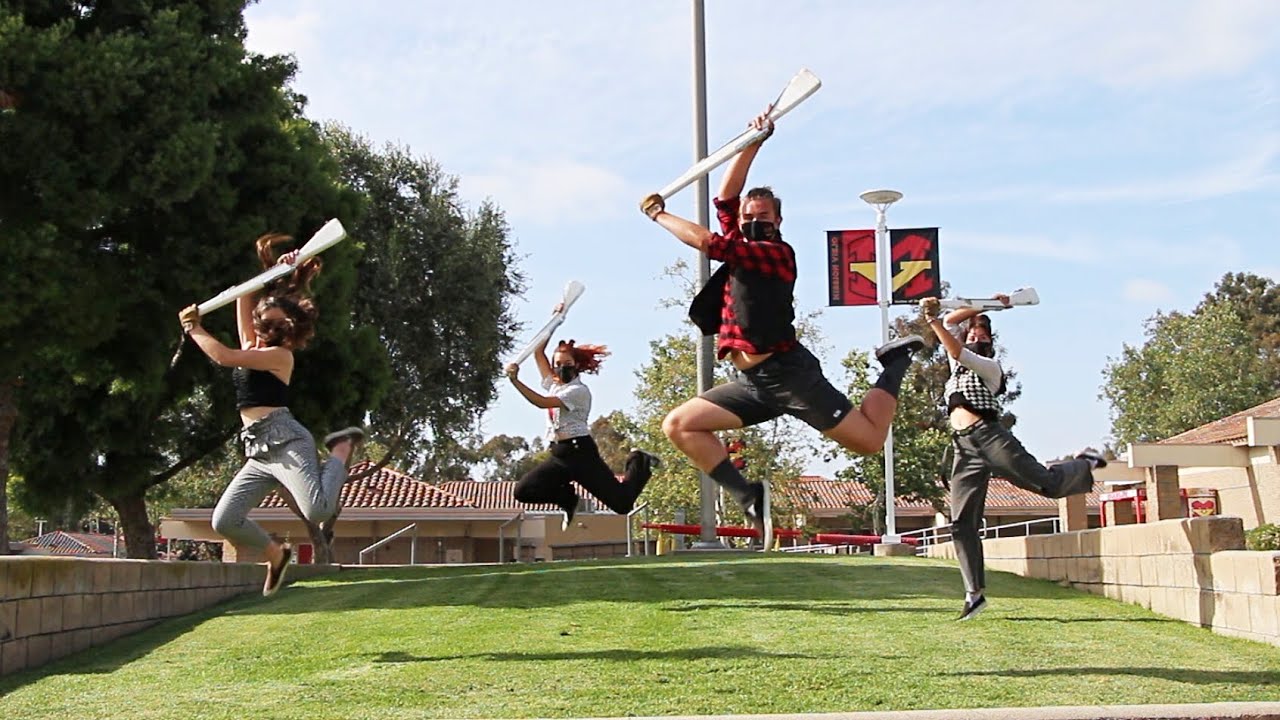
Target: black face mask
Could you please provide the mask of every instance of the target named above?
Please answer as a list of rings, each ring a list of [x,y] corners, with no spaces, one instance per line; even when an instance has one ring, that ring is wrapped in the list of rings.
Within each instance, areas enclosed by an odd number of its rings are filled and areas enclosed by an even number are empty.
[[[554,368],[555,375],[562,382],[569,382],[578,375],[578,371],[576,367],[572,365],[559,365]]]
[[[754,220],[743,223],[741,228],[743,236],[749,240],[756,241],[772,240],[776,233],[776,229],[774,223],[760,220]]]
[[[966,343],[965,347],[978,355],[986,357],[994,357],[994,346],[992,342],[988,341],[979,341],[979,342]]]

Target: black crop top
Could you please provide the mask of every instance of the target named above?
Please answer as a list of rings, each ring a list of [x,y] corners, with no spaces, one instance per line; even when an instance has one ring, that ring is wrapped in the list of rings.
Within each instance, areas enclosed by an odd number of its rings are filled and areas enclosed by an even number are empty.
[[[238,367],[233,370],[233,379],[238,410],[249,407],[286,407],[288,403],[288,385],[271,372]]]

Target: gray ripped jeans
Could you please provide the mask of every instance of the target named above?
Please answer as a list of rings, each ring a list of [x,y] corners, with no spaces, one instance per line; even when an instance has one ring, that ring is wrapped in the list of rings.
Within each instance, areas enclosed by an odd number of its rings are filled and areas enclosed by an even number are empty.
[[[985,420],[953,434],[954,457],[950,486],[950,498],[953,540],[966,591],[974,594],[985,588],[984,557],[980,533],[989,481],[992,475],[1005,478],[1018,487],[1049,498],[1059,498],[1089,492],[1093,487],[1092,464],[1086,460],[1072,460],[1046,467],[1030,454],[1010,432],[998,423]]]
[[[341,489],[347,478],[347,469],[342,461],[330,456],[321,467],[313,437],[292,415],[286,407],[265,416],[242,430],[241,436],[247,461],[227,487],[214,510],[212,518],[213,530],[236,544],[257,548],[267,547],[271,537],[247,515],[273,490],[281,486],[293,497],[299,509],[309,522],[319,523],[335,515]]]

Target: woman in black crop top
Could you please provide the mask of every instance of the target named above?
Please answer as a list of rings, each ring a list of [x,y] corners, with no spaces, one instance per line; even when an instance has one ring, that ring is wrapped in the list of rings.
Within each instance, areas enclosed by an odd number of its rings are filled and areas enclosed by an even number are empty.
[[[226,488],[213,513],[213,529],[238,546],[260,550],[269,564],[263,595],[272,595],[280,586],[292,554],[289,544],[275,541],[247,515],[269,493],[282,487],[291,496],[297,511],[308,521],[318,524],[329,520],[337,513],[339,493],[347,477],[346,466],[364,431],[357,427],[346,428],[324,438],[331,455],[321,465],[312,435],[293,417],[287,408],[289,384],[294,367],[294,350],[303,348],[313,335],[317,309],[306,294],[310,281],[319,270],[319,259],[304,261],[288,279],[259,298],[252,294],[236,300],[240,349],[229,348],[201,327],[198,308],[195,304],[178,313],[184,329],[208,357],[221,366],[232,367],[237,403],[244,428],[241,434],[247,462]],[[261,237],[256,243],[265,268],[276,262],[270,247],[290,238],[274,234]],[[277,262],[294,264],[297,251],[282,256]]]

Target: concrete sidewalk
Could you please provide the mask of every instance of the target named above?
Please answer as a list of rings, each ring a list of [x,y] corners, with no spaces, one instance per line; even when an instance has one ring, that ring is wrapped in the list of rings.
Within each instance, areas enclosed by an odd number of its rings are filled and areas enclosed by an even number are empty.
[[[1280,702],[1229,702],[1219,703],[1167,705],[1105,705],[979,709],[959,709],[887,712],[883,711],[868,712],[801,714],[743,715],[633,717],[626,720],[1280,720]],[[586,720],[613,720],[600,718]]]

